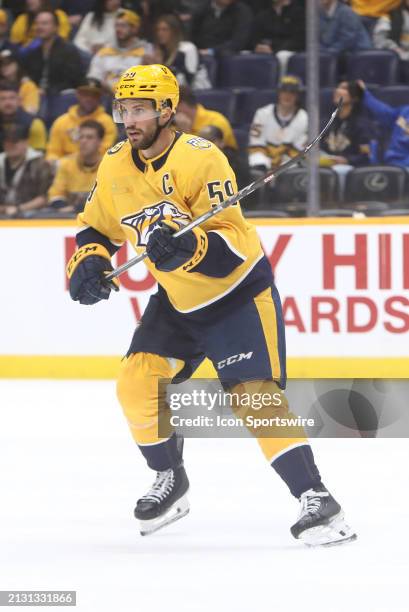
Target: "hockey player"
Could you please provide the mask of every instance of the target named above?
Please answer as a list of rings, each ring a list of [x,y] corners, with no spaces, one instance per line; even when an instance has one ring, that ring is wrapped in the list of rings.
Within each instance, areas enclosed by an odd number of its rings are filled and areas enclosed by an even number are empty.
[[[169,69],[160,65],[130,67],[121,77],[115,93],[114,120],[123,122],[128,138],[110,149],[102,160],[95,185],[79,218],[78,248],[67,266],[71,298],[83,304],[92,304],[109,297],[111,289],[118,289],[117,279],[107,284],[106,273],[112,270],[110,258],[125,240],[129,240],[137,252],[148,251],[147,266],[158,282],[158,292],[151,297],[122,365],[118,383],[118,396],[133,436],[149,467],[156,471],[156,479],[151,489],[137,501],[135,516],[141,522],[141,534],[151,533],[188,513],[186,494],[189,484],[183,463],[181,438],[170,431],[168,436],[159,437],[158,416],[168,410],[158,389],[159,379],[187,379],[206,356],[216,365],[222,361],[226,365],[217,371],[221,383],[240,397],[255,392],[278,393],[281,400],[277,413],[282,417],[291,416],[283,391],[285,384],[285,341],[280,299],[274,284],[271,268],[262,250],[255,228],[243,218],[239,205],[232,206],[179,238],[172,237],[175,231],[236,191],[235,177],[222,152],[210,142],[199,137],[175,132],[171,125],[179,97],[177,80]],[[310,544],[332,544],[354,539],[355,535],[344,522],[341,508],[323,484],[304,432],[300,429],[285,436],[257,437],[264,455],[301,503],[300,517],[291,529],[292,534]],[[252,353],[251,358],[231,363],[228,356],[241,353]]]

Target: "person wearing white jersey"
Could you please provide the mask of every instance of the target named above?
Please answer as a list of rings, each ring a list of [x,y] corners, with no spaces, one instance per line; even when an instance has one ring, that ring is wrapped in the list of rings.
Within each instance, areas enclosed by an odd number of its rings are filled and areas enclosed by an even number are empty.
[[[252,169],[267,170],[286,161],[297,154],[305,147],[308,133],[308,117],[306,111],[300,107],[300,96],[301,82],[297,77],[288,75],[282,78],[279,85],[276,103],[272,103],[258,109],[254,116],[250,131],[249,146],[249,164]]]

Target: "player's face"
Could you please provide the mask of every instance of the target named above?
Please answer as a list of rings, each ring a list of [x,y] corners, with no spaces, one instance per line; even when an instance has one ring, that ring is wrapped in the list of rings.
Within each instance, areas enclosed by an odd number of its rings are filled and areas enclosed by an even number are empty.
[[[117,105],[117,111],[120,115],[131,146],[135,149],[146,149],[151,146],[157,130],[160,113],[156,111],[151,100],[120,100]]]

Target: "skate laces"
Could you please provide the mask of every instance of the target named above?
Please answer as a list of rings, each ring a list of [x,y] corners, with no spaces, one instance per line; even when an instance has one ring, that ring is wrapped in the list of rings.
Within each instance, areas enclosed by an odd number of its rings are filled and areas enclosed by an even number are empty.
[[[169,469],[165,471],[158,471],[157,474],[156,479],[151,489],[142,497],[140,501],[153,501],[157,503],[163,500],[171,491],[173,487],[175,479],[173,469]]]
[[[330,496],[329,495],[328,491],[317,491],[310,489],[303,493],[300,498],[301,505],[300,516],[302,516],[308,513],[313,514],[319,511],[321,506],[321,498]]]

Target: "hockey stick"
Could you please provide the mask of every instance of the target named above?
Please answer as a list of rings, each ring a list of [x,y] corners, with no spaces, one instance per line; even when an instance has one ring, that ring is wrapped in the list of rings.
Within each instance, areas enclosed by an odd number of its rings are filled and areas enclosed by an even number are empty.
[[[278,176],[290,168],[296,166],[322,138],[326,134],[339,112],[342,106],[342,98],[327,123],[319,134],[297,155],[283,164],[271,170],[264,176],[258,179],[242,189],[236,194],[223,201],[212,209],[197,218],[174,234],[173,237],[179,237],[206,221],[228,207],[234,204]],[[141,254],[136,256],[106,275],[106,280],[109,281],[123,273],[136,264],[144,260],[148,256],[146,251]]]

